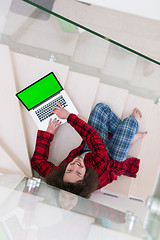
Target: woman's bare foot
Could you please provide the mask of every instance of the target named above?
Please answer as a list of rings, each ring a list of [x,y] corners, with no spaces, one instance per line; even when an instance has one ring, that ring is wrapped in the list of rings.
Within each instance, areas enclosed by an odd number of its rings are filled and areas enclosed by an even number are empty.
[[[143,132],[139,132],[134,136],[131,146],[133,146],[137,140],[138,141],[140,139],[141,139],[147,135],[147,131]],[[140,110],[138,108],[134,108],[132,115],[133,115],[138,122],[140,122],[141,118],[142,118],[142,114]]]
[[[147,131],[143,132],[139,132],[135,135],[131,144],[132,147],[135,143],[136,142],[140,139],[144,138],[147,134]]]
[[[138,122],[140,121],[142,117],[142,113],[141,112],[138,108],[134,108],[132,115],[133,115]]]

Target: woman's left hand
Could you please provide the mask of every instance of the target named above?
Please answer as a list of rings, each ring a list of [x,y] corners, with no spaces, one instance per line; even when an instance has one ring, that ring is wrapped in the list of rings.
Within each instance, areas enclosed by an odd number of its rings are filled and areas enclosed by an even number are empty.
[[[51,118],[49,121],[49,123],[46,131],[51,133],[54,134],[55,134],[61,123],[60,121],[55,118],[55,119],[52,120]]]

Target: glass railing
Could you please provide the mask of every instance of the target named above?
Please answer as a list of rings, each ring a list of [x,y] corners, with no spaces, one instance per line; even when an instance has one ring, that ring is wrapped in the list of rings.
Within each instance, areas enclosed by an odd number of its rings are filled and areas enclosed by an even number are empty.
[[[45,240],[54,238],[57,239],[85,239],[97,239],[98,235],[101,240],[106,239],[107,235],[111,237],[118,236],[127,239],[133,238],[150,240],[150,235],[144,227],[140,219],[131,212],[122,212],[92,201],[53,187],[48,185],[38,178],[29,179],[25,178],[15,187],[4,184],[8,180],[6,179],[13,180],[14,175],[1,176],[0,181],[0,191],[2,196],[0,203],[0,235],[2,240],[19,239],[28,240],[33,239],[45,239]]]
[[[112,43],[144,58],[160,65],[160,62],[153,56],[152,58],[147,55],[143,54],[143,49],[139,47],[139,52],[135,49],[128,47],[130,44],[130,42],[125,42],[124,39],[121,39],[120,34],[123,34],[122,30],[118,37],[120,40],[115,41],[114,37],[117,38],[117,35],[112,34],[115,27],[113,21],[108,21],[108,15],[114,16],[112,17],[118,18],[114,21],[118,20],[122,21],[121,16],[127,13],[127,9],[120,7],[116,6],[116,2],[107,6],[107,2],[102,4],[102,1],[82,0],[69,0],[71,1],[65,0],[49,0],[45,1],[31,0],[22,0],[45,11],[46,13],[55,15],[57,17],[69,22],[74,25],[83,28],[83,29],[92,33]],[[145,11],[139,12],[140,8],[137,11],[137,17],[147,17],[147,12],[145,15]],[[136,9],[131,9],[134,11],[128,12],[136,16]],[[157,20],[156,12],[155,14],[155,20]],[[148,14],[148,18],[151,18],[150,14]],[[130,29],[134,26],[130,25]],[[112,39],[110,35],[114,35]],[[122,44],[123,40],[125,43],[127,44]],[[151,17],[154,18],[154,15]],[[110,27],[109,29],[109,25],[111,25]],[[152,4],[155,5],[155,3]],[[145,19],[142,20],[145,21]],[[140,20],[139,23],[140,25]]]
[[[70,12],[70,6],[77,4],[85,9],[89,6],[73,0],[64,0],[63,3],[62,8],[58,7],[61,1],[25,1],[7,0],[2,8],[1,13],[0,42],[9,46],[14,51],[51,61],[55,61],[69,66],[70,70],[98,77],[102,83],[106,83],[115,86],[126,89],[131,93],[142,97],[151,99],[157,102],[160,96],[160,91],[159,80],[160,70],[158,62],[143,55],[143,54],[130,51],[127,46],[123,47],[120,43],[109,40],[106,34],[100,34],[100,31],[92,29],[92,28],[81,23],[77,18],[78,17],[83,20],[83,17],[78,16],[79,12],[85,16],[86,12],[77,10],[72,12],[76,19],[72,19],[60,10],[65,10]],[[68,3],[68,8],[64,7]],[[44,4],[48,2],[49,6]],[[99,26],[99,21],[97,21],[97,25]]]

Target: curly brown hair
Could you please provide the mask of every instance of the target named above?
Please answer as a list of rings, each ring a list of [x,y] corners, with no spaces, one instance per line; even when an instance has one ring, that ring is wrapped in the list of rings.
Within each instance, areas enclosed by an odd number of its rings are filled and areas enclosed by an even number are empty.
[[[91,167],[86,169],[86,172],[84,177],[83,180],[81,180],[75,183],[67,182],[63,181],[63,178],[68,162],[66,162],[61,165],[60,165],[58,169],[51,171],[45,178],[47,184],[48,184],[75,194],[85,198],[89,198],[90,197],[92,192],[95,191],[99,182],[98,180],[98,176],[95,170],[92,168]]]

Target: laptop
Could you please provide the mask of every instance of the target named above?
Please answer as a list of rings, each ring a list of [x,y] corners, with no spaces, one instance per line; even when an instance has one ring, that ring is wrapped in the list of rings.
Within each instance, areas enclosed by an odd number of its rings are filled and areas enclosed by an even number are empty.
[[[55,114],[51,112],[56,105],[57,107],[57,103],[58,103],[67,110],[71,113],[78,114],[78,112],[68,95],[61,85],[57,78],[53,72],[50,72],[50,73],[46,75],[37,81],[27,87],[16,94],[17,97],[29,112],[31,116],[40,130],[46,130],[48,125],[49,121],[50,118],[54,119],[55,118],[59,119]],[[64,123],[66,122],[66,119],[60,119],[61,122]]]

